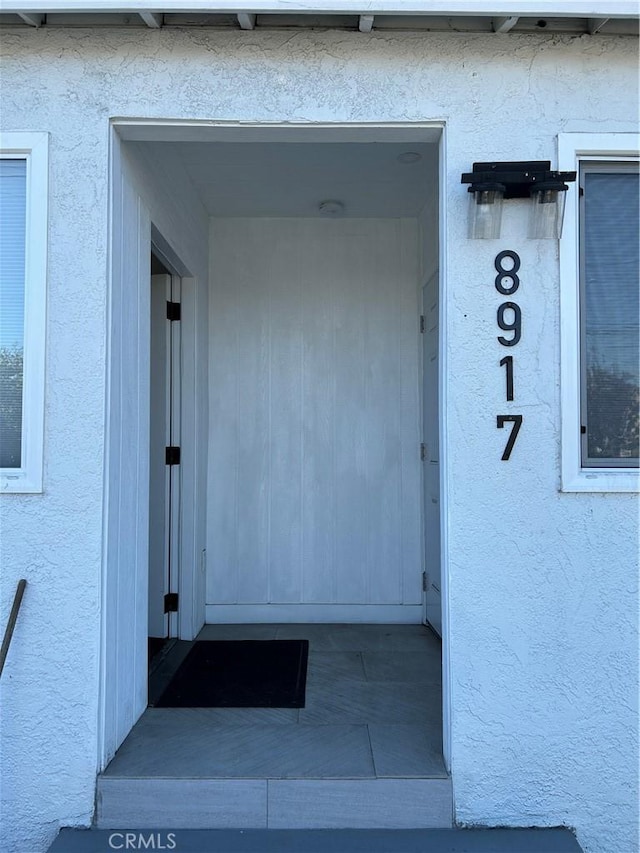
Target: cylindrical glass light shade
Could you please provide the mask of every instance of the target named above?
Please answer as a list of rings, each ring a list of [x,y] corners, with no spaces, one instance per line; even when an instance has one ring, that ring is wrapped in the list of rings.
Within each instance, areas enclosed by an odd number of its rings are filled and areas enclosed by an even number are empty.
[[[505,186],[498,184],[490,185],[476,185],[469,188],[470,205],[469,210],[469,238],[474,239],[495,239],[500,237],[504,192]]]
[[[561,238],[566,192],[567,187],[563,185],[547,186],[540,184],[531,191],[530,237],[536,239],[557,239]]]

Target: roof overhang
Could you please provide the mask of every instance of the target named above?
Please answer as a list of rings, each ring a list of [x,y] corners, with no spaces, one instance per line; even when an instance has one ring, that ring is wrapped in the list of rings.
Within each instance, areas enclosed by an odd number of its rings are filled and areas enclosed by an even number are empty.
[[[511,17],[523,16],[601,18],[638,18],[638,3],[634,0],[492,0],[488,3],[481,0],[305,0],[249,0],[181,0],[137,0],[130,2],[123,0],[0,0],[0,13],[122,13],[138,13],[142,11],[164,14],[204,13],[259,14],[403,15]]]
[[[546,34],[639,36],[638,0],[466,0],[305,0],[163,0],[8,0],[0,0],[0,26],[56,27],[144,27],[155,29],[166,27],[193,27],[234,28],[244,30],[283,28],[311,28],[357,30],[365,34],[390,30],[419,30],[438,33]]]

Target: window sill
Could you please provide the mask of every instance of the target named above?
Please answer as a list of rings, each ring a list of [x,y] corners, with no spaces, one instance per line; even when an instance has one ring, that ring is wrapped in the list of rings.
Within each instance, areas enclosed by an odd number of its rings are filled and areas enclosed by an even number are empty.
[[[640,470],[623,470],[617,469],[581,469],[570,476],[563,476],[561,492],[626,493],[640,493]]]
[[[39,494],[43,492],[43,485],[40,479],[34,478],[30,478],[25,474],[0,474],[0,495],[7,494]]]

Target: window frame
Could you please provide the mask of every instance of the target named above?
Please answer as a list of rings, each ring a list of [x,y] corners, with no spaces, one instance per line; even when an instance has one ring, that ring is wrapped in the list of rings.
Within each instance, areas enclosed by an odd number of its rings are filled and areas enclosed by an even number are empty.
[[[579,184],[571,184],[567,196],[563,234],[560,243],[560,279],[561,429],[561,492],[640,492],[640,469],[616,466],[597,467],[592,463],[587,466],[582,461],[581,411],[583,378],[581,297],[580,204]],[[635,163],[640,156],[640,133],[566,133],[558,135],[558,169],[580,172],[581,163]]]
[[[48,217],[48,132],[2,132],[0,136],[0,159],[24,159],[26,163],[25,262],[24,283],[23,397],[22,422],[21,468],[0,468],[0,493],[41,493],[43,489],[43,469],[45,369],[46,298]]]

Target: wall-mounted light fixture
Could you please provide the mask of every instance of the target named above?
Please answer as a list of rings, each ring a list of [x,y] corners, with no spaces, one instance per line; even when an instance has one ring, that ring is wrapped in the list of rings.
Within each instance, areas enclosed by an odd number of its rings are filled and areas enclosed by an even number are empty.
[[[484,162],[474,163],[472,173],[462,173],[461,182],[470,184],[468,190],[470,199],[469,218],[469,237],[474,238],[494,239],[500,236],[503,200],[514,198],[531,198],[529,236],[533,238],[557,238],[561,236],[567,182],[575,182],[576,172],[552,171],[550,161],[523,161],[519,162]]]

